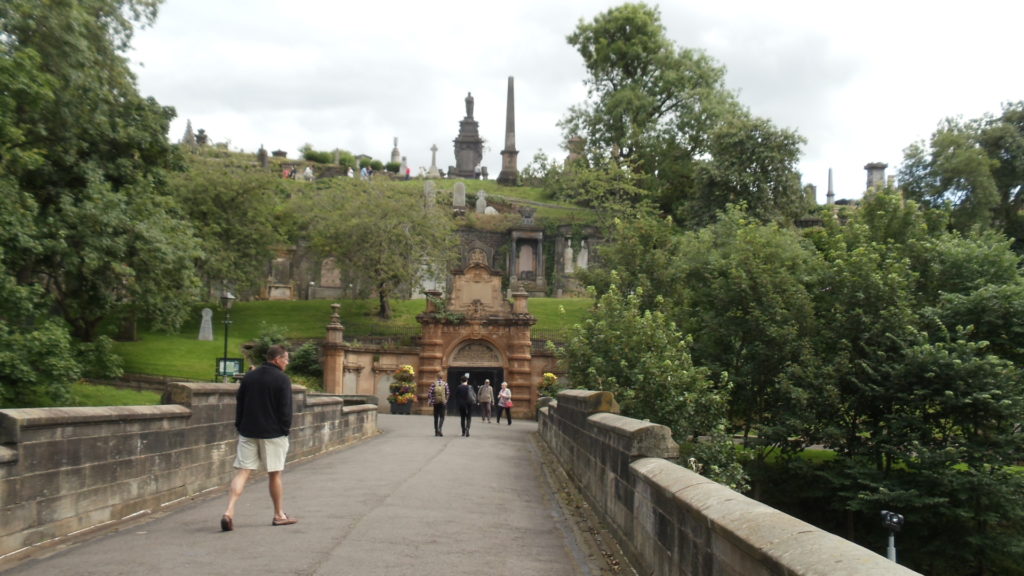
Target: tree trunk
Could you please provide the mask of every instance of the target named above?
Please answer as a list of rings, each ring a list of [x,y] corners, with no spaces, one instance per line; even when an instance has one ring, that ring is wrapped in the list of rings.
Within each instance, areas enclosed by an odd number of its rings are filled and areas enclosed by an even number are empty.
[[[379,317],[386,320],[391,318],[392,314],[387,292],[382,290],[378,290],[379,306]]]

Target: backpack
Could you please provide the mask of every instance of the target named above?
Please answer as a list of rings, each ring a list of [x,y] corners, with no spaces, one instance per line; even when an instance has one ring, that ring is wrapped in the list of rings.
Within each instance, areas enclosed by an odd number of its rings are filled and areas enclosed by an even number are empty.
[[[435,382],[434,389],[434,404],[446,404],[448,399],[447,396],[447,388],[444,382],[440,381]]]

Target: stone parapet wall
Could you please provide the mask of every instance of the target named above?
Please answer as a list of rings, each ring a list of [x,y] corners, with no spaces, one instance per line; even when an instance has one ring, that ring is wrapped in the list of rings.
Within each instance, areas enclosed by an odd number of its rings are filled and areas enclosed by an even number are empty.
[[[611,393],[574,390],[561,392],[556,400],[541,406],[538,413],[540,435],[631,558],[640,573],[661,576],[850,576],[856,575],[899,576],[917,574],[869,550],[753,500],[674,463],[678,450],[667,427],[617,415],[618,408]]]
[[[166,405],[81,408],[45,408],[0,410],[0,558],[22,552],[33,546],[134,516],[159,510],[177,502],[226,485],[231,476],[237,438],[234,426],[236,384],[174,383],[169,385]],[[308,395],[304,387],[293,387],[294,413],[288,462],[306,459],[377,434],[377,405],[346,406],[343,398]]]

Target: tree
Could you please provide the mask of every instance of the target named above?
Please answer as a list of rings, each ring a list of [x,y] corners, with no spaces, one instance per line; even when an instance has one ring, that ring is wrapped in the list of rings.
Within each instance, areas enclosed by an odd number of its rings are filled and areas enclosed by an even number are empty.
[[[691,217],[705,218],[731,202],[746,201],[760,219],[790,216],[802,197],[796,165],[803,139],[794,132],[776,129],[769,121],[752,117],[724,86],[725,70],[702,51],[676,47],[666,36],[659,10],[642,3],[628,3],[597,15],[592,22],[580,22],[566,40],[579,51],[587,71],[588,102],[572,107],[560,123],[568,141],[580,136],[586,141],[586,154],[591,167],[612,166],[627,168],[639,176],[639,186],[654,195],[662,209],[688,224]]]
[[[901,185],[909,198],[934,206],[948,206],[952,214],[952,227],[963,232],[973,227],[991,228],[1002,231],[1019,242],[1024,238],[1024,218],[1020,215],[1024,204],[1024,100],[1003,105],[1002,115],[988,115],[969,121],[950,117],[942,121],[927,143],[920,142],[912,144],[904,151],[904,164],[900,171]]]
[[[168,178],[168,188],[194,229],[202,247],[202,256],[195,263],[198,272],[212,290],[221,281],[240,291],[255,290],[264,276],[267,263],[272,258],[272,247],[283,243],[290,231],[285,227],[290,223],[281,209],[287,197],[286,187],[293,184],[263,170],[247,166],[225,168],[225,160],[198,153],[185,157],[185,170],[171,173]]]
[[[569,341],[558,353],[574,387],[612,392],[620,404],[623,414],[638,419],[646,419],[669,427],[681,445],[681,460],[695,459],[693,466],[716,480],[737,487],[745,486],[745,478],[725,430],[725,385],[717,388],[708,377],[708,370],[693,366],[689,352],[691,342],[659,311],[643,310],[640,306],[641,294],[623,295],[614,283],[597,301],[593,312],[583,323],[575,326]]]
[[[427,208],[420,197],[406,193],[390,183],[376,180],[371,182],[357,182],[342,197],[337,189],[327,188],[307,192],[297,198],[293,206],[296,214],[304,215],[311,244],[325,256],[332,256],[347,265],[347,269],[371,282],[379,301],[379,316],[386,319],[391,317],[389,298],[400,289],[412,290],[426,278],[435,278],[438,271],[447,271],[454,261],[456,236],[452,216],[440,207]]]
[[[192,263],[198,254],[190,230],[162,190],[163,174],[173,159],[165,134],[174,111],[138,94],[134,77],[123,54],[129,45],[135,25],[147,25],[155,18],[158,0],[101,0],[57,4],[15,0],[0,4],[0,74],[6,86],[0,102],[0,175],[20,209],[17,233],[4,236],[4,274],[15,281],[31,310],[56,312],[63,321],[46,325],[57,352],[70,334],[79,367],[102,367],[109,375],[118,369],[110,357],[106,334],[120,323],[141,314],[160,326],[178,326],[195,293]],[[52,376],[72,381],[79,373],[65,362],[59,370],[47,369],[41,363],[27,365],[38,373],[20,375],[21,383]],[[32,323],[22,315],[8,334],[30,335]]]

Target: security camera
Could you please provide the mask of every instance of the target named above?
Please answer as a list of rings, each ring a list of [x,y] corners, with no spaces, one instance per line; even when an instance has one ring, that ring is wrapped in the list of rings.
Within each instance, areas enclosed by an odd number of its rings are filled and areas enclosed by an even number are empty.
[[[894,532],[899,531],[904,523],[904,516],[900,514],[886,510],[881,511],[882,522],[883,526]]]

